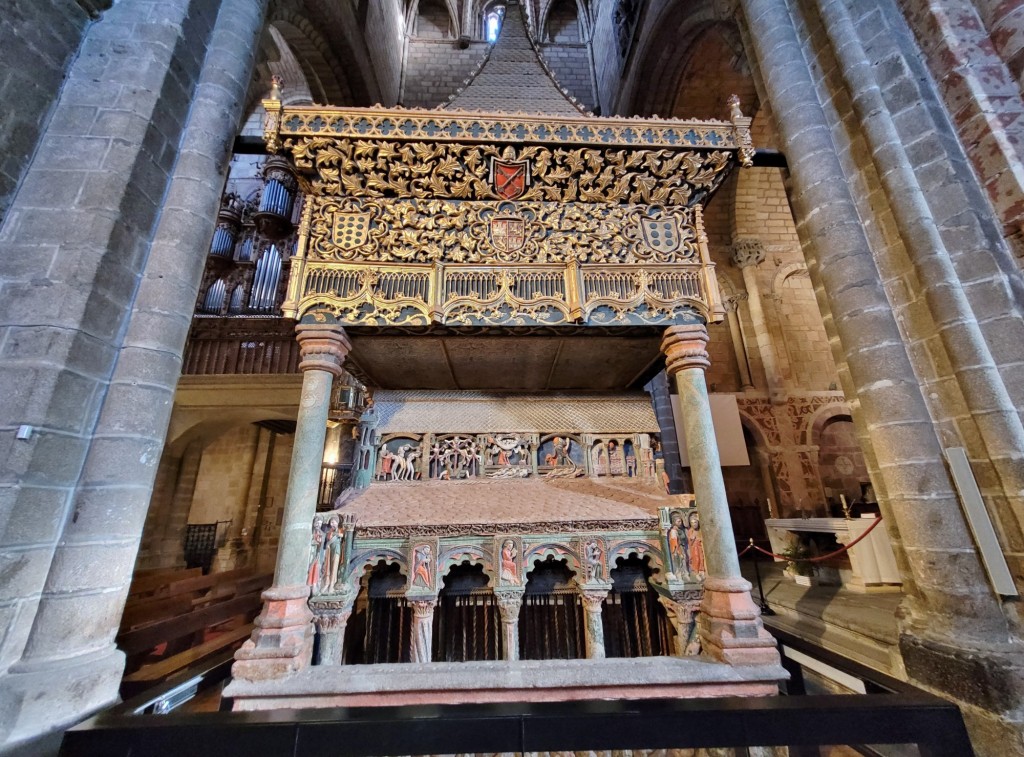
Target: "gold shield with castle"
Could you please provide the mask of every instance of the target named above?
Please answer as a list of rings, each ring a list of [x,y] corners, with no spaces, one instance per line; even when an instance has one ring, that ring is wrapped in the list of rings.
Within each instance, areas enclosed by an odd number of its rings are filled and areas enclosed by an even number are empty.
[[[517,251],[525,245],[526,239],[526,225],[524,220],[511,216],[498,216],[491,219],[490,224],[490,231],[491,241],[495,249],[503,253],[509,253]]]

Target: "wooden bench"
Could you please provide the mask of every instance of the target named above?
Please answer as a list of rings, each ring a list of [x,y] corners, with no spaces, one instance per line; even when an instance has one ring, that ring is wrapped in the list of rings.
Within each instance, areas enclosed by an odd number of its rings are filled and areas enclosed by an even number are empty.
[[[181,670],[240,644],[251,632],[251,622],[262,606],[261,592],[272,583],[272,574],[257,574],[248,568],[205,575],[198,571],[175,571],[139,578],[144,591],[130,597],[125,609],[117,642],[127,658],[122,695],[129,696],[149,686],[160,682]]]
[[[173,583],[202,575],[201,568],[191,569],[161,569],[135,575],[129,589],[129,598],[140,598],[160,593]]]
[[[204,662],[223,651],[237,649],[251,634],[254,627],[251,622],[219,634],[214,638],[188,650],[144,666],[123,678],[121,686],[121,696],[127,699],[166,680],[181,670]]]

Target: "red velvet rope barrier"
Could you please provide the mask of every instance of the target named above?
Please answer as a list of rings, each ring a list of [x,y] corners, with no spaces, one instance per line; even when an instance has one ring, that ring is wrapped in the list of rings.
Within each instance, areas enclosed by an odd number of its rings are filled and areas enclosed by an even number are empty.
[[[763,549],[755,545],[752,538],[749,545],[737,556],[741,557],[752,548],[768,556],[789,562],[820,562],[844,553],[854,546],[870,534],[873,529],[881,522],[882,518],[880,514],[863,533],[851,542],[828,554],[815,557],[803,558],[799,558],[783,555],[779,555]]]

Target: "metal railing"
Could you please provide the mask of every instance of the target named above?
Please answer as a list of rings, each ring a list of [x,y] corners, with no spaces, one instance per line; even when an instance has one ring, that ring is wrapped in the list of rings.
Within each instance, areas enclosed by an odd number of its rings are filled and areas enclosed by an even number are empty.
[[[922,757],[969,757],[974,754],[960,712],[954,704],[917,690],[890,694],[768,697],[758,698],[670,699],[346,708],[265,712],[174,713],[159,715],[185,700],[193,692],[214,685],[228,675],[231,658],[225,655],[199,672],[186,672],[145,695],[112,708],[67,731],[59,754],[63,757],[112,757],[145,755],[149,757],[288,755],[295,757],[329,754],[341,757],[470,753],[706,748],[732,748],[739,757],[754,747],[789,746],[792,754],[819,754],[818,746],[878,744],[916,744]]]

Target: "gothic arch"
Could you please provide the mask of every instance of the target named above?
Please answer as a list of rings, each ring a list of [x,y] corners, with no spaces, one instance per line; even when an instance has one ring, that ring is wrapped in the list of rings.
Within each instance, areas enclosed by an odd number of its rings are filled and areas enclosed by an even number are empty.
[[[582,0],[546,0],[541,9],[538,19],[536,37],[542,42],[552,42],[548,38],[548,29],[551,18],[552,10],[561,5],[571,5],[575,7],[577,23],[579,24],[579,40],[573,41],[583,41],[589,37],[590,21],[586,5]]]
[[[794,276],[805,277],[809,277],[809,272],[806,266],[802,263],[790,263],[780,267],[773,277],[769,292],[769,296],[774,297],[782,297],[782,289],[787,279]]]
[[[644,36],[637,51],[638,64],[631,74],[633,101],[627,112],[648,115],[725,118],[727,111],[726,100],[732,94],[739,95],[742,109],[748,112],[756,111],[758,100],[738,29],[734,23],[722,19],[709,0],[704,0],[695,5],[677,1],[668,4],[647,28],[655,30]],[[692,93],[691,101],[681,100],[682,93]],[[716,73],[707,68],[714,65],[722,70]],[[639,86],[645,83],[657,82],[654,86]]]
[[[276,29],[287,44],[304,75],[310,92],[315,101],[333,105],[352,104],[355,99],[340,62],[334,54],[329,43],[308,18],[284,8],[277,8],[268,21],[268,25]]]
[[[469,30],[462,30],[456,0],[412,0],[406,10],[405,21],[407,30],[418,30],[417,21],[420,15],[420,7],[424,2],[442,7],[447,11],[452,31],[452,39],[456,39],[464,33],[469,33]]]
[[[844,401],[824,405],[804,420],[804,426],[800,437],[802,445],[815,446],[819,444],[821,434],[827,426],[836,421],[847,421],[852,422],[852,410]]]

